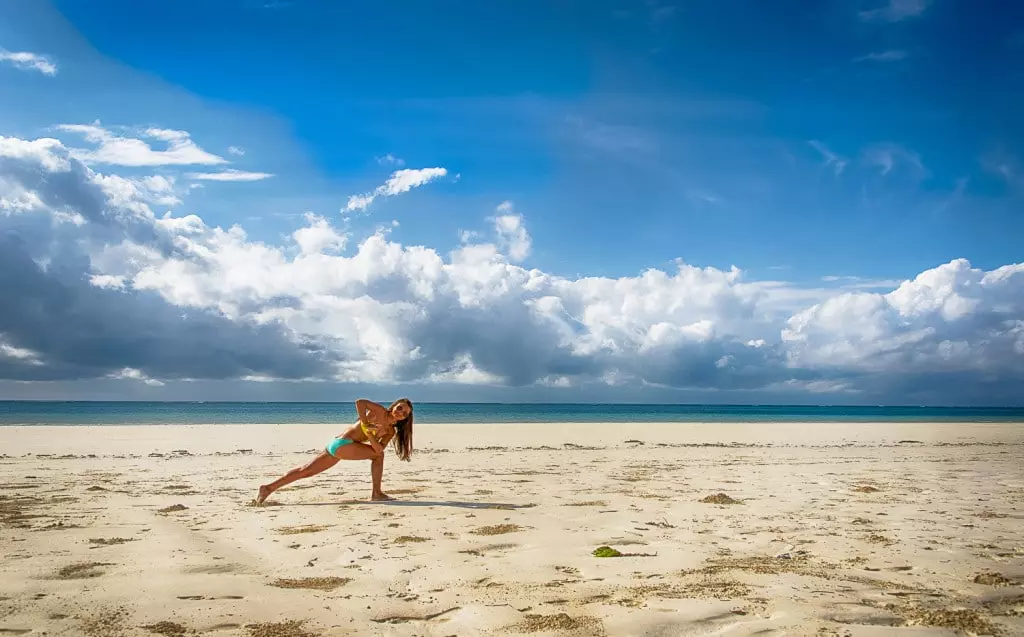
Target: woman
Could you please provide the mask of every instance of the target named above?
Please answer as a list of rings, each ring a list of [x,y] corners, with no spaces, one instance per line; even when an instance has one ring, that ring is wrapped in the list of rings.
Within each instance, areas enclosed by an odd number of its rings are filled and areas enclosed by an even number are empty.
[[[413,448],[413,405],[407,398],[401,398],[387,408],[368,400],[362,399],[355,401],[359,418],[358,422],[341,436],[335,437],[319,455],[306,465],[291,470],[273,482],[260,486],[255,504],[260,505],[276,490],[299,479],[311,477],[332,467],[340,460],[371,460],[372,493],[370,498],[375,501],[393,500],[381,490],[385,447],[393,440],[395,452],[401,460],[409,461]]]

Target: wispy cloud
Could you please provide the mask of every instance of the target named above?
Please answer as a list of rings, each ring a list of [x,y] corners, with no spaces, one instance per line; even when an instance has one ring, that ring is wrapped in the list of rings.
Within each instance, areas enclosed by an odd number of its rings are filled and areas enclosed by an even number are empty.
[[[909,55],[907,51],[898,49],[892,49],[880,52],[875,52],[855,58],[853,62],[874,62],[883,63],[900,61],[906,59]]]
[[[73,149],[72,155],[87,163],[117,165],[134,167],[176,165],[215,165],[229,163],[224,158],[210,153],[199,147],[191,138],[189,133],[185,131],[151,128],[142,131],[140,136],[166,143],[167,147],[163,150],[154,149],[150,143],[139,138],[121,136],[101,127],[98,121],[90,125],[67,124],[56,127],[61,131],[83,135],[87,141],[98,146],[92,150]]]
[[[372,192],[351,196],[345,208],[345,212],[362,211],[369,207],[377,197],[384,197],[393,196],[404,193],[447,175],[447,169],[442,167],[434,167],[419,169],[404,169],[393,172],[391,176],[387,181]]]
[[[840,175],[848,164],[848,161],[830,150],[822,143],[816,140],[812,140],[807,143],[820,154],[824,160],[825,166],[832,166],[836,176]]]
[[[931,4],[931,0],[888,0],[884,5],[876,8],[859,12],[860,19],[864,21],[874,21],[897,22],[921,16]]]
[[[195,180],[210,181],[233,182],[247,182],[263,180],[273,177],[273,174],[260,172],[252,172],[233,169],[216,172],[192,173],[185,174],[187,178]]]
[[[406,164],[403,159],[396,157],[390,153],[384,154],[386,155],[376,157],[377,163],[383,166],[393,166],[402,167]]]
[[[649,18],[652,24],[660,24],[673,18],[676,12],[676,6],[662,0],[647,0],[647,5]]]
[[[55,76],[58,70],[57,64],[48,57],[44,55],[28,52],[13,52],[0,47],[0,62],[6,62],[21,70],[36,71],[49,76]]]
[[[904,167],[916,178],[923,178],[928,176],[928,171],[924,166],[918,153],[900,145],[891,143],[872,145],[863,151],[863,160],[866,165],[878,168],[882,176],[889,175],[896,167]]]
[[[689,189],[686,193],[687,199],[698,206],[710,205],[711,206],[720,206],[723,202],[722,198],[718,195],[710,191],[695,189]]]
[[[898,287],[903,283],[903,279],[870,279],[857,276],[841,275],[831,275],[820,277],[823,282],[842,284],[839,286],[843,289],[894,289]]]
[[[576,130],[581,141],[587,146],[595,150],[615,154],[623,154],[650,153],[656,149],[656,145],[651,136],[641,129],[632,126],[608,124],[586,120],[579,117],[571,116],[566,119],[567,124]]]
[[[228,153],[237,156],[245,156],[245,151],[243,148],[236,146],[228,146]]]
[[[982,158],[981,163],[984,170],[1002,180],[1012,189],[1024,192],[1024,165],[1016,156],[1003,152],[990,154]]]

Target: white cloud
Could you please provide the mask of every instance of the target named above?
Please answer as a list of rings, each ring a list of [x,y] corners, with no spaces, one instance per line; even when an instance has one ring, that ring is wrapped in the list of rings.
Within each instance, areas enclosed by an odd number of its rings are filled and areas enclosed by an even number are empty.
[[[244,156],[246,151],[242,148],[237,146],[228,146],[228,153],[237,156]]]
[[[448,174],[447,168],[438,167],[420,169],[403,169],[394,172],[384,185],[377,189],[376,194],[384,196],[393,196],[407,192],[414,188],[419,187]]]
[[[887,0],[884,5],[871,9],[859,12],[860,18],[865,21],[874,21],[897,22],[921,16],[931,4],[931,0]]]
[[[39,357],[38,353],[28,349],[14,346],[5,341],[0,334],[0,362],[4,358],[14,359],[25,364],[36,366],[43,364]]]
[[[1011,353],[1021,340],[1016,329],[1024,315],[1024,264],[1009,265],[987,272],[973,268],[966,260],[958,259],[920,274],[887,294],[859,292],[841,294],[793,315],[782,334],[791,365],[813,368],[835,368],[876,372],[892,371],[924,373],[943,371],[985,371],[1000,370],[1024,374],[1024,359]]]
[[[531,238],[525,227],[522,215],[514,212],[512,202],[506,201],[497,207],[498,214],[494,219],[495,228],[502,246],[506,249],[510,260],[517,263],[523,261],[530,253],[532,242]]]
[[[372,193],[365,195],[354,195],[350,196],[345,209],[346,212],[361,211],[365,210],[374,201],[375,197]]]
[[[125,277],[113,275],[94,274],[89,277],[90,284],[95,287],[106,289],[114,289],[121,290],[125,288],[126,282]]]
[[[185,174],[187,178],[195,180],[206,181],[237,182],[247,182],[263,180],[273,177],[273,174],[258,172],[252,172],[233,169],[225,169],[227,170],[216,172],[194,173]]]
[[[184,131],[150,128],[142,132],[141,136],[157,140],[168,144],[166,150],[156,150],[147,142],[139,138],[119,136],[102,127],[97,122],[91,125],[61,125],[57,127],[61,131],[78,134],[97,146],[94,150],[72,150],[73,156],[88,164],[103,164],[136,167],[178,165],[215,165],[227,163],[225,159],[205,151],[192,141],[189,133]]]
[[[836,176],[841,175],[847,164],[847,160],[829,150],[825,145],[816,140],[812,140],[807,143],[823,156],[825,166],[832,166]]]
[[[171,207],[179,205],[181,201],[175,193],[175,182],[173,178],[157,175],[139,178],[127,178],[116,175],[108,175],[96,174],[94,180],[103,189],[114,205],[124,207],[141,206],[148,202],[157,205]]]
[[[36,163],[44,170],[49,172],[70,171],[71,163],[63,152],[63,146],[59,140],[48,138],[42,138],[30,141],[12,137],[0,136],[0,157]]]
[[[874,52],[854,59],[855,62],[896,62],[907,58],[908,54],[905,50],[892,49],[879,52]]]
[[[57,74],[58,68],[56,64],[47,56],[29,52],[12,52],[0,47],[0,63],[6,62],[21,70],[27,70],[36,71],[52,77]]]
[[[343,250],[347,241],[347,235],[339,233],[322,217],[311,213],[306,213],[305,218],[309,225],[295,231],[292,236],[303,255],[311,255],[326,252],[337,252]]]
[[[109,378],[119,380],[135,380],[140,381],[149,386],[162,386],[166,383],[156,379],[150,378],[138,369],[127,367],[107,375]]]
[[[441,167],[418,169],[403,169],[395,171],[386,182],[377,188],[373,192],[350,196],[345,211],[349,212],[365,210],[379,196],[393,196],[404,193],[447,175],[449,171]]]
[[[914,151],[894,143],[883,143],[869,146],[863,152],[863,161],[866,165],[877,168],[882,176],[888,175],[896,168],[903,168],[907,174],[917,179],[927,177],[929,173],[923,164],[919,154]]]
[[[377,163],[383,166],[396,166],[401,167],[405,165],[405,161],[403,159],[396,157],[390,153],[388,153],[383,156],[380,156],[376,158]]]
[[[42,237],[26,265],[35,280],[12,290],[0,289],[19,332],[8,332],[4,340],[45,362],[30,369],[8,355],[7,374],[39,374],[90,353],[81,347],[46,348],[54,334],[79,325],[70,320],[39,337],[32,288],[72,266],[79,267],[61,286],[87,280],[74,294],[92,309],[118,304],[104,322],[94,317],[86,324],[112,344],[123,330],[132,330],[121,356],[99,374],[142,381],[166,379],[160,369],[194,378],[309,378],[368,383],[438,382],[563,387],[589,384],[845,394],[876,397],[913,381],[939,396],[996,381],[1024,383],[1024,263],[983,271],[960,259],[925,271],[884,294],[866,288],[806,287],[780,281],[748,281],[739,269],[702,268],[682,262],[624,277],[568,277],[516,265],[532,248],[523,218],[508,201],[493,216],[493,243],[470,235],[450,254],[393,240],[385,228],[361,240],[349,254],[343,254],[349,236],[311,213],[281,246],[251,239],[241,227],[213,228],[196,215],[156,217],[138,205],[145,190],[123,176],[98,174],[74,160],[58,142],[0,139],[0,184],[35,198],[37,208],[0,214],[0,241],[11,224],[73,212],[83,220],[81,226],[38,225]],[[189,346],[209,331],[189,326],[212,318],[247,334],[260,329],[260,347],[236,335],[217,339],[224,345]],[[172,347],[137,347],[141,336],[166,331],[168,323],[146,324],[158,307],[180,316]],[[36,265],[70,253],[75,257],[45,272]],[[877,285],[866,279],[834,277],[830,284]],[[263,357],[272,334],[280,338],[271,361]],[[206,360],[238,342],[230,357]],[[0,277],[0,283],[21,285],[21,277]],[[0,268],[15,252],[2,249]]]

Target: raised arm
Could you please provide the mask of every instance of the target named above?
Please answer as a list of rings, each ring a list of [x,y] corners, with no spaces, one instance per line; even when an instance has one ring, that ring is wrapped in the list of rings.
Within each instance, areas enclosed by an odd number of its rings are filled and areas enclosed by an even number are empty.
[[[376,453],[383,453],[384,445],[378,437],[381,427],[386,431],[382,432],[387,435],[392,427],[387,409],[375,402],[364,399],[360,399],[355,402],[360,422],[368,424],[363,430],[367,437],[369,443]]]
[[[375,425],[383,425],[390,424],[387,409],[381,405],[366,399],[360,399],[356,401],[356,407],[360,422]]]

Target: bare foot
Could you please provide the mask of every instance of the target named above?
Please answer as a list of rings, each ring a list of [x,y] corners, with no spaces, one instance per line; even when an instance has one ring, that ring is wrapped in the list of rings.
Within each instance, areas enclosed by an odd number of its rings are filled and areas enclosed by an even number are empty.
[[[257,505],[262,505],[272,492],[267,485],[261,485],[258,492],[258,496],[254,503]]]
[[[373,501],[392,501],[396,499],[385,493],[381,492],[379,493],[372,494],[371,499]]]

